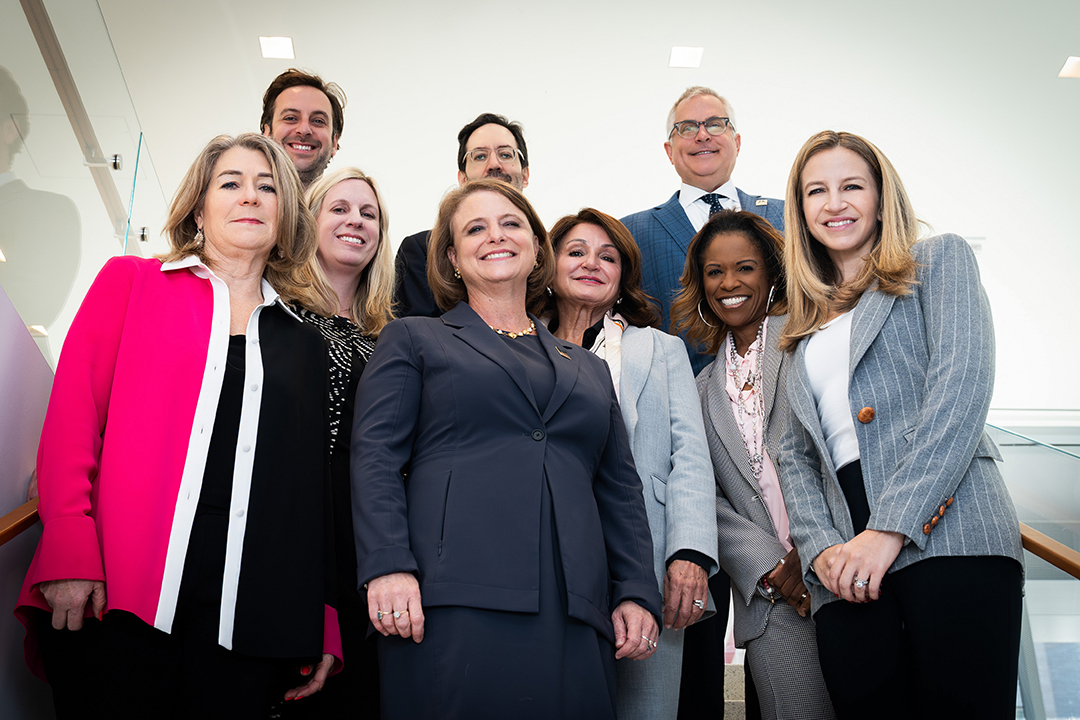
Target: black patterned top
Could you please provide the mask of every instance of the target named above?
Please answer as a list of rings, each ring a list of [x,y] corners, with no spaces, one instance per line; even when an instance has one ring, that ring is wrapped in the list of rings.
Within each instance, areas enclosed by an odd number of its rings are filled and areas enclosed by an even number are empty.
[[[304,321],[313,325],[319,330],[329,346],[329,416],[330,450],[332,457],[340,442],[343,442],[347,454],[350,439],[352,415],[357,385],[364,368],[376,346],[376,340],[362,333],[351,320],[338,316],[327,318],[301,308],[297,312]],[[340,438],[344,421],[344,439]]]

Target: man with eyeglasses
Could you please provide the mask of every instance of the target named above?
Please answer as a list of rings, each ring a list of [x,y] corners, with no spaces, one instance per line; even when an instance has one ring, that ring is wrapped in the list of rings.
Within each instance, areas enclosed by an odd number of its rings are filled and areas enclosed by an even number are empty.
[[[741,136],[737,133],[733,109],[728,101],[709,88],[697,86],[687,89],[674,104],[667,118],[667,140],[663,146],[682,183],[681,188],[665,204],[622,218],[643,252],[643,289],[662,303],[663,330],[670,329],[670,306],[677,291],[690,241],[712,214],[722,209],[746,210],[762,216],[782,233],[784,201],[750,195],[735,187],[731,179],[741,145]],[[688,344],[690,359],[695,375],[714,359]]]
[[[663,330],[670,331],[670,308],[680,282],[690,241],[714,213],[724,209],[746,210],[762,216],[782,233],[784,201],[746,194],[730,181],[741,145],[731,104],[711,89],[697,86],[688,88],[677,100],[668,114],[664,148],[683,185],[665,204],[622,218],[642,251],[643,290],[661,302]],[[723,716],[723,697],[725,637],[731,593],[729,576],[722,568],[708,581],[717,614],[686,629],[678,719],[683,720]],[[695,375],[714,359],[687,342],[687,348]],[[748,717],[761,717],[756,707],[756,695],[748,669],[746,690]]]
[[[519,190],[523,190],[529,182],[528,153],[521,124],[494,113],[483,113],[462,128],[458,135],[458,184],[464,185],[471,180],[493,178],[509,183]],[[416,316],[438,317],[443,313],[436,304],[427,281],[427,254],[430,231],[425,231],[405,238],[400,245],[396,258],[395,309],[399,317]]]

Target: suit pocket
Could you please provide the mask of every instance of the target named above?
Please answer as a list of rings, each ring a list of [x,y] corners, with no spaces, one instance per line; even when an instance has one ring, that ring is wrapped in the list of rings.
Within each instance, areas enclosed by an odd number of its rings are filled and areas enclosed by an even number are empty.
[[[654,497],[662,505],[666,505],[666,480],[662,479],[655,475],[651,475]]]

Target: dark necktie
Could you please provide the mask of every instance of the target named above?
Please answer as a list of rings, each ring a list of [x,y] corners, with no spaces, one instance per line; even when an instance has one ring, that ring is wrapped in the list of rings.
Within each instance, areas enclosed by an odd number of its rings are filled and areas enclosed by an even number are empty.
[[[710,211],[709,213],[710,217],[724,209],[721,201],[727,197],[716,193],[709,193],[702,196],[701,199],[707,202],[710,206]]]

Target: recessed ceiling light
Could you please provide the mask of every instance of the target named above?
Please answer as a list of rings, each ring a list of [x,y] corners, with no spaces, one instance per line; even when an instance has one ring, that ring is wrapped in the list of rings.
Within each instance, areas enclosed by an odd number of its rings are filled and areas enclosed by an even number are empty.
[[[6,258],[3,253],[1,249],[0,251],[0,262],[6,262]]]
[[[47,337],[48,333],[45,327],[41,325],[28,325],[27,327],[30,332],[32,336],[43,337]]]
[[[700,67],[704,49],[703,47],[680,47],[676,46],[671,49],[669,61],[669,67],[696,68]]]
[[[289,37],[259,37],[263,58],[282,59],[295,59],[292,39]]]
[[[1058,77],[1080,78],[1080,57],[1070,56],[1066,61],[1058,75]]]

